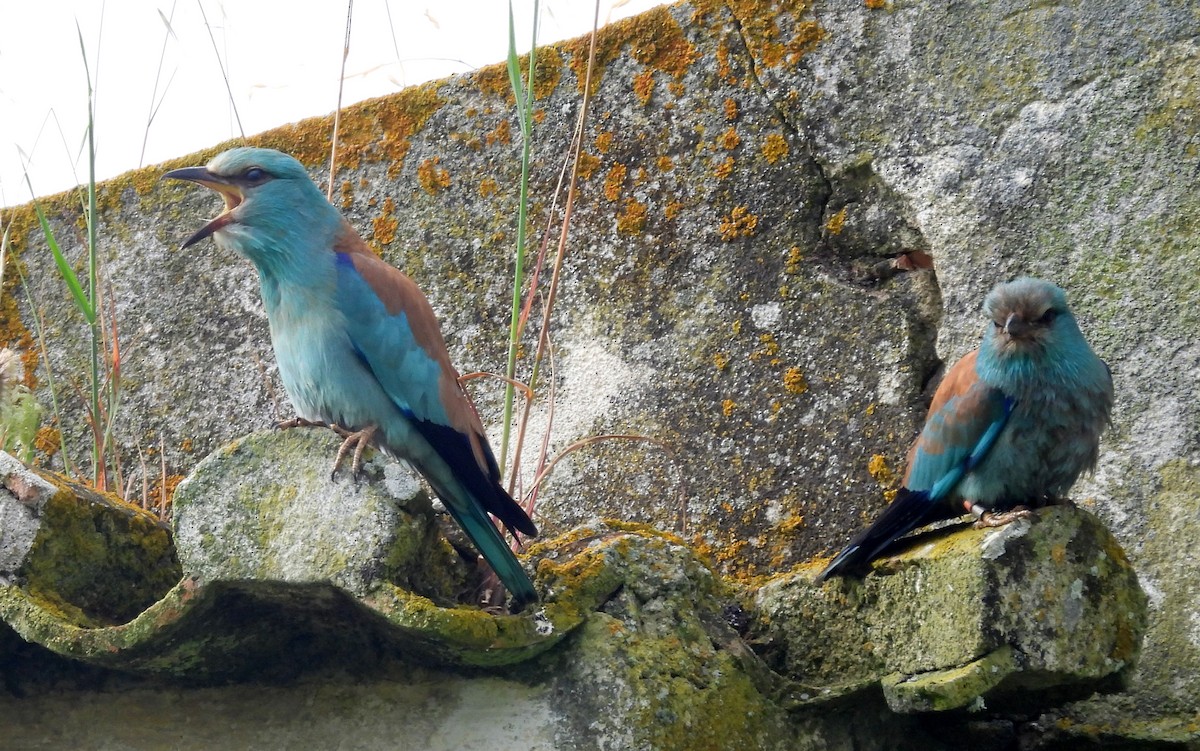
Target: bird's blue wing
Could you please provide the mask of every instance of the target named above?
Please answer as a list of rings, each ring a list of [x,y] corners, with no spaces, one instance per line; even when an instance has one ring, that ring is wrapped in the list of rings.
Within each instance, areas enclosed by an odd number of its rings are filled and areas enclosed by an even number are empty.
[[[961,480],[985,458],[1006,424],[1015,402],[999,390],[980,380],[975,369],[976,353],[972,353],[958,362],[947,375],[937,392],[921,433],[910,451],[904,487],[912,491],[927,491],[931,501],[936,503],[951,496]]]
[[[980,380],[975,370],[976,353],[973,352],[955,364],[937,390],[923,429],[910,451],[904,484],[893,501],[871,525],[857,534],[817,577],[819,583],[842,569],[871,561],[895,540],[921,525],[948,516],[947,499],[952,497],[963,477],[985,459],[1006,424],[1015,402],[998,390]]]
[[[371,374],[398,411],[391,419],[403,419],[442,460],[430,466],[414,463],[519,603],[537,599],[533,584],[486,513],[492,513],[511,529],[536,536],[538,528],[501,486],[498,467],[484,435],[481,422],[459,384],[457,371],[452,366],[435,316],[424,295],[410,278],[371,255],[360,253],[338,253],[336,298],[354,353]]]

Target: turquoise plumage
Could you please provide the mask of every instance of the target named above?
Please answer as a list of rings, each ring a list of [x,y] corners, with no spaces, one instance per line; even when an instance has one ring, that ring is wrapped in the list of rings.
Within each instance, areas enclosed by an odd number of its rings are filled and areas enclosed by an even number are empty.
[[[817,581],[874,559],[894,540],[920,525],[970,511],[984,524],[1001,524],[1026,511],[1024,507],[1043,505],[1060,499],[1083,472],[1092,470],[1097,462],[1100,435],[1109,422],[1114,395],[1109,368],[1090,348],[1068,306],[1064,290],[1048,282],[1025,277],[996,287],[985,299],[984,312],[990,320],[980,346],[952,367],[936,391],[923,429],[910,451],[903,487],[877,520],[849,543],[819,575]]]
[[[318,189],[300,163],[286,154],[269,149],[237,148],[218,155],[207,166],[170,171],[165,177],[198,183],[223,195],[226,210],[185,241],[185,248],[211,235],[219,246],[247,258],[256,267],[281,377],[299,419],[293,423],[334,425],[346,439],[333,468],[353,448],[355,474],[362,450],[368,443],[407,461],[420,471],[520,605],[536,599],[535,587],[487,514],[492,513],[511,530],[532,536],[538,533],[528,516],[501,486],[499,471],[476,412],[459,384],[435,316],[425,296],[411,279],[378,258]]]

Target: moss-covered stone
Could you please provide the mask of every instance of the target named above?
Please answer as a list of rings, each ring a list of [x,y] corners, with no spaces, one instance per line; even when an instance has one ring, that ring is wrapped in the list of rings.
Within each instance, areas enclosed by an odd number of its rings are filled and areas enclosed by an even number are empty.
[[[109,495],[102,494],[55,475],[32,471],[6,453],[0,455],[0,581],[9,582],[64,620],[82,626],[122,623],[138,614],[165,593],[181,576],[168,526],[151,513]]]
[[[899,712],[941,710],[1008,703],[1030,706],[1117,688],[1135,664],[1147,619],[1147,601],[1129,561],[1109,533],[1092,514],[1068,507],[1053,507],[998,529],[929,532],[911,539],[905,550],[878,561],[865,579],[837,578],[821,587],[812,586],[812,570],[785,576],[765,586],[755,595],[757,621],[752,628],[752,641],[772,667],[804,686],[867,686],[881,681],[890,707]]]

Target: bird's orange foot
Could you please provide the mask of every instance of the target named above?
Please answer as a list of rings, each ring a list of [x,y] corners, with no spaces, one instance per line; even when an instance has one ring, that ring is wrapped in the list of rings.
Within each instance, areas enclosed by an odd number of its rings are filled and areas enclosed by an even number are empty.
[[[1019,519],[1032,517],[1033,513],[1031,510],[1023,506],[1017,506],[1010,510],[1005,512],[983,511],[973,526],[978,529],[1001,527]]]
[[[335,424],[328,426],[345,439],[337,453],[330,476],[332,480],[353,446],[353,456],[351,466],[351,475],[355,482],[359,478],[364,450],[372,441],[377,430],[377,426],[371,425],[359,431],[352,431]]]
[[[297,417],[277,423],[276,428],[281,431],[299,427],[329,427],[326,423],[317,421],[311,421],[298,416]]]

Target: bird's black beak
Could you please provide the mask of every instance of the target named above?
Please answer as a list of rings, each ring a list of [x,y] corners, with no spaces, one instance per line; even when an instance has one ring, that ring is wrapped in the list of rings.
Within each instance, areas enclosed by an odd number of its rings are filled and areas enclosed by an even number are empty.
[[[162,178],[188,181],[202,185],[220,194],[226,203],[224,211],[181,244],[181,249],[185,249],[216,232],[234,220],[231,212],[244,201],[244,195],[240,187],[217,175],[210,172],[204,167],[190,167],[170,171],[164,174]]]
[[[1024,318],[1014,313],[1009,315],[1005,323],[1004,330],[1011,338],[1020,338],[1026,334],[1031,328],[1029,324]]]

